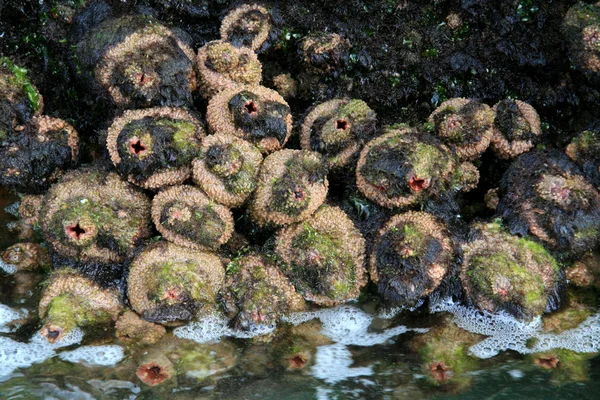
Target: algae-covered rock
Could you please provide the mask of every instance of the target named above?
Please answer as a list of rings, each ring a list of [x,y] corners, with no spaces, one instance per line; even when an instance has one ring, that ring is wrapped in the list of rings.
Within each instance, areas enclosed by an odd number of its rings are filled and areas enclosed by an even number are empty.
[[[455,255],[453,244],[445,226],[432,215],[424,212],[407,212],[393,217],[382,227],[375,241],[370,259],[370,275],[385,303],[390,306],[413,306],[422,298],[428,295],[438,287],[448,272]]]
[[[182,247],[166,242],[160,242],[146,248],[132,260],[127,280],[127,292],[129,300],[134,310],[144,319],[151,322],[166,324],[178,324],[212,314],[216,308],[216,296],[223,286],[225,275],[225,269],[219,257],[211,253]]]
[[[365,242],[361,234],[348,217],[342,210],[336,207],[323,205],[314,215],[302,222],[282,228],[276,237],[275,253],[284,261],[283,272],[289,278],[299,292],[308,300],[320,305],[331,306],[340,304],[358,298],[360,290],[367,282],[367,278],[364,263]]]
[[[192,104],[192,93],[196,87],[196,74],[194,68],[195,53],[188,44],[189,38],[181,31],[168,28],[149,15],[133,15],[106,20],[87,32],[83,39],[76,45],[75,52],[80,71],[92,87],[101,93],[108,96],[119,108],[141,108],[155,106],[180,106]]]
[[[220,40],[209,42],[199,49],[196,61],[199,74],[199,84],[202,95],[207,98],[211,98],[215,94],[224,89],[230,86],[237,85],[259,85],[262,79],[262,66],[256,55],[251,49],[243,47],[239,48]]]
[[[284,225],[304,220],[314,213],[319,206],[324,202],[327,194],[328,184],[326,175],[327,171],[324,158],[318,153],[301,150],[281,150],[266,157],[259,172],[257,188],[250,202],[250,212],[253,219],[261,225],[271,224]]]
[[[522,155],[513,162],[500,182],[500,200],[498,206],[498,213],[504,220],[511,233],[524,236],[529,235],[549,248],[573,257],[578,256],[589,250],[596,248],[600,239],[600,194],[581,174],[580,170],[562,153],[556,150],[541,151],[536,150]]]
[[[58,340],[76,327],[90,327],[116,320],[122,310],[122,306],[117,289],[105,289],[100,287],[93,281],[80,275],[75,271],[68,269],[61,269],[53,273],[49,278],[41,298],[38,309],[39,315],[43,320],[43,327],[40,333],[51,342]]]
[[[461,175],[461,167],[457,160],[445,145],[441,144],[436,138],[413,128],[401,127],[389,129],[385,134],[374,139],[367,144],[360,154],[356,170],[356,180],[358,189],[368,198],[378,204],[387,208],[404,207],[415,204],[429,198],[438,196],[459,186]]]
[[[133,249],[140,240],[150,235],[150,200],[133,186],[123,181],[116,173],[90,168],[73,171],[64,176],[60,182],[52,186],[45,196],[41,210],[43,235],[49,246],[60,256],[81,262],[119,263],[130,257]]]
[[[191,114],[183,109],[165,107],[142,110],[130,110],[114,120],[108,131],[107,140],[107,147],[112,161],[118,172],[130,182],[147,189],[157,189],[164,186],[179,184],[183,183],[191,174],[191,162],[200,152],[201,139],[206,135],[204,129],[200,121]]]
[[[530,319],[540,315],[545,311],[555,309],[559,303],[559,289],[563,282],[560,267],[557,262],[543,246],[528,239],[513,236],[505,232],[496,224],[476,224],[471,234],[471,239],[463,248],[463,263],[460,278],[468,300],[481,309],[491,312],[503,310],[519,318]]]
[[[233,216],[228,208],[215,202],[207,197],[201,190],[193,186],[183,185],[166,188],[155,196],[152,202],[152,219],[158,231],[162,234],[164,238],[178,245],[195,249],[216,250],[230,239],[234,228]]]
[[[370,140],[375,132],[376,114],[364,101],[356,99],[334,99],[318,105],[307,115],[301,127],[301,145],[304,150],[316,151],[326,156],[331,167],[342,167],[349,164],[354,156],[358,153],[365,143]]]
[[[289,106],[285,100],[275,91],[262,86],[235,85],[227,88],[213,96],[209,102],[206,117],[211,133],[230,134],[249,141],[256,145],[262,153],[269,153],[281,149],[286,143],[291,135],[292,125],[292,117]]]
[[[226,312],[233,321],[234,327],[238,329],[251,329],[256,325],[268,325],[274,323],[281,315],[293,312],[303,311],[305,307],[304,299],[295,289],[286,276],[278,269],[276,265],[265,256],[254,253],[249,253],[231,261],[227,268],[227,279],[220,298]]]
[[[259,150],[249,142],[231,135],[218,134],[209,136],[203,139],[200,154],[193,162],[193,178],[195,183],[212,199],[229,207],[240,207],[255,190],[258,180],[258,174],[263,158]]]
[[[488,147],[493,136],[494,111],[487,105],[474,100],[462,98],[455,98],[443,102],[429,117],[429,122],[433,124],[435,133],[451,150],[455,151],[461,160],[472,160],[480,156]]]

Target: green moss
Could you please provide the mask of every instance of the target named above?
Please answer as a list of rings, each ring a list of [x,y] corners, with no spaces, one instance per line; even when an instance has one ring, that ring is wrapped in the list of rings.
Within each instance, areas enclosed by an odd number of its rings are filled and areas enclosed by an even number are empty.
[[[202,275],[199,271],[200,269],[198,265],[192,262],[185,263],[183,262],[166,262],[161,268],[157,276],[157,292],[158,298],[155,300],[162,300],[164,292],[176,288],[180,289],[188,293],[193,300],[204,302],[212,302],[215,294],[208,291]]]
[[[46,321],[59,326],[66,332],[70,331],[77,326],[83,327],[111,321],[111,316],[105,311],[93,308],[93,305],[89,304],[87,300],[68,293],[65,293],[53,298],[49,306]]]
[[[447,157],[440,152],[436,147],[422,142],[417,142],[414,147],[414,151],[409,154],[409,161],[412,163],[415,176],[423,179],[438,175],[442,166],[441,163],[444,163]]]
[[[531,240],[523,238],[519,238],[518,241],[520,248],[529,252],[538,264],[550,264],[557,273],[561,271],[561,267],[553,256],[540,244]]]
[[[11,60],[3,56],[0,60],[1,65],[8,68],[13,74],[9,81],[11,85],[14,85],[22,88],[35,114],[39,109],[41,100],[41,96],[29,79],[27,75],[27,69],[16,66]]]
[[[164,118],[156,121],[156,125],[161,126],[169,127],[174,130],[173,137],[173,144],[180,152],[197,151],[199,147],[199,144],[196,140],[196,134],[197,126],[192,122],[185,120],[175,120],[167,118]]]
[[[373,114],[373,110],[363,101],[358,99],[354,99],[339,108],[338,113],[339,118],[348,119],[355,124],[360,124],[371,118]]]

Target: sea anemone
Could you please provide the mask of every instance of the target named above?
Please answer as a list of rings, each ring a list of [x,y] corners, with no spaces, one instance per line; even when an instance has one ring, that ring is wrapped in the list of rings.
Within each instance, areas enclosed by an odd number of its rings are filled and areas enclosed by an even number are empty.
[[[390,306],[414,306],[422,298],[428,295],[438,287],[448,272],[454,257],[454,247],[445,226],[432,215],[424,212],[415,212],[411,211],[393,216],[381,229],[375,241],[370,259],[370,273],[371,279],[377,286],[378,290],[386,304]]]
[[[284,262],[283,271],[305,299],[320,305],[329,306],[337,305],[358,298],[360,290],[367,282],[366,271],[364,265],[365,242],[361,234],[348,217],[342,210],[336,207],[324,205],[313,216],[302,222],[282,228],[276,236],[275,252]]]
[[[306,36],[302,42],[301,47],[301,51],[302,59],[308,71],[317,74],[335,72],[348,64],[349,56],[351,45],[349,41],[338,34],[322,32],[323,33],[316,33]]]
[[[433,124],[435,133],[451,150],[455,151],[458,156],[461,160],[473,160],[479,157],[488,147],[493,135],[494,111],[487,105],[474,100],[462,98],[453,98],[442,103],[429,117],[429,122]]]
[[[108,131],[107,140],[107,147],[112,161],[119,173],[130,182],[147,189],[157,189],[164,186],[182,184],[191,174],[191,162],[199,154],[201,141],[205,134],[204,128],[198,119],[188,112],[182,109],[172,108],[153,108],[144,110],[130,110],[114,120]]]
[[[226,15],[221,24],[220,32],[222,40],[230,42],[237,47],[247,47],[253,50],[258,50],[267,39],[271,30],[271,18],[267,9],[259,5],[253,4],[246,4],[232,10]]]
[[[199,74],[200,90],[204,97],[210,98],[215,94],[229,86],[238,84],[255,85],[259,85],[262,78],[262,66],[254,52],[250,49],[243,47],[239,48],[220,40],[209,42],[199,49],[196,61]]]
[[[600,138],[599,136],[600,128],[597,124],[575,136],[566,148],[565,153],[572,161],[580,167],[584,175],[596,188],[600,188]]]
[[[286,143],[291,133],[292,127],[292,117],[289,106],[281,96],[273,90],[260,86],[232,86],[218,93],[209,102],[206,116],[211,133],[230,134],[252,142],[264,153],[269,153],[281,149]]]
[[[351,159],[357,154],[365,143],[370,140],[375,132],[376,114],[364,101],[355,99],[351,100],[334,99],[321,104],[314,108],[306,117],[301,127],[300,143],[303,149],[316,151],[326,156],[332,168],[342,167],[350,163]]]
[[[128,310],[118,318],[115,325],[116,331],[116,336],[119,340],[128,344],[153,344],[157,342],[165,335],[166,331],[164,326],[143,320],[135,312]]]
[[[301,221],[311,216],[325,200],[327,194],[328,184],[326,176],[327,170],[323,157],[319,153],[301,150],[281,150],[266,157],[260,169],[257,188],[250,202],[250,210],[252,218],[261,225],[271,223],[277,225],[283,225]]]
[[[144,320],[162,324],[173,325],[210,315],[214,312],[217,293],[222,289],[225,277],[225,269],[219,257],[211,253],[178,246],[168,242],[159,242],[146,248],[134,258],[131,264],[127,280],[127,294],[132,307]]]
[[[47,249],[36,243],[16,243],[5,250],[2,254],[1,260],[5,263],[15,268],[18,272],[33,271],[41,271],[49,269],[52,263],[49,255]]]
[[[229,209],[222,205],[216,203],[210,199],[199,189],[193,186],[183,185],[166,188],[157,194],[152,201],[152,219],[158,231],[162,234],[164,238],[180,246],[204,250],[215,250],[228,241],[232,234],[234,227],[233,217]]]
[[[580,1],[571,7],[567,12],[564,18],[562,26],[562,30],[569,53],[571,61],[575,67],[582,71],[592,78],[597,79],[600,71],[600,6],[597,4],[589,4]]]
[[[506,99],[497,103],[494,107],[495,117],[493,129],[492,148],[499,157],[504,159],[513,158],[530,150],[533,146],[533,142],[535,138],[540,136],[542,132],[539,115],[531,105],[519,100]]]
[[[241,206],[255,189],[257,184],[259,169],[263,159],[259,150],[249,142],[231,135],[219,134],[208,136],[202,140],[202,147],[198,158],[193,161],[193,180],[209,197],[218,202],[232,208]]]

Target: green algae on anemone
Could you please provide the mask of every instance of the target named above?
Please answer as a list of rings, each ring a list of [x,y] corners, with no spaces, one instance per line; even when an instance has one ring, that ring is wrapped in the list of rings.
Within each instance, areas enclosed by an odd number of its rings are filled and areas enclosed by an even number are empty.
[[[65,175],[60,182],[53,185],[45,196],[40,213],[43,236],[49,247],[61,256],[79,262],[121,263],[128,258],[139,241],[150,235],[150,200],[132,185],[123,181],[116,173],[108,172],[99,169],[87,168],[73,171]]]
[[[442,103],[429,117],[429,122],[433,124],[435,133],[451,150],[455,151],[458,156],[461,160],[472,160],[478,158],[488,147],[493,135],[494,111],[487,105],[474,100],[462,98],[453,98]]]
[[[0,185],[14,188],[24,192],[39,192],[58,180],[64,169],[72,167],[77,163],[79,154],[79,136],[73,127],[61,119],[44,116],[37,116],[32,118],[26,126],[19,132],[15,132],[1,138],[0,149]]]
[[[436,138],[412,128],[401,127],[388,129],[387,133],[372,140],[364,147],[360,154],[356,170],[356,181],[358,189],[368,198],[381,206],[389,208],[409,206],[459,186],[461,168],[459,163],[446,146],[441,144]]]
[[[302,222],[282,228],[276,235],[275,252],[284,262],[282,270],[305,299],[320,305],[329,306],[338,305],[357,298],[367,281],[366,271],[364,265],[365,242],[361,234],[344,212],[336,207],[324,205],[317,210],[314,215]]]
[[[427,332],[417,336],[409,342],[409,348],[417,353],[428,384],[435,386],[441,386],[452,392],[459,391],[471,385],[472,379],[470,372],[476,371],[480,367],[477,359],[469,354],[469,348],[481,340],[481,336],[462,329],[455,325],[449,317],[445,318]]]
[[[0,60],[0,139],[3,140],[15,133],[23,130],[25,125],[29,123],[33,117],[41,115],[43,108],[43,99],[36,87],[33,85],[28,77],[27,70],[14,64],[9,58],[1,57]]]
[[[249,142],[231,135],[222,134],[210,135],[203,139],[199,156],[193,162],[193,180],[209,197],[218,202],[232,208],[241,206],[254,191],[257,184],[259,169],[263,159],[259,150]]]
[[[209,100],[206,117],[211,133],[230,134],[249,141],[256,145],[262,153],[269,153],[281,149],[289,139],[292,129],[292,117],[289,106],[285,100],[275,91],[262,86],[236,85],[227,88],[218,93]]]
[[[231,261],[227,268],[227,278],[220,296],[220,302],[224,307],[226,312],[232,319],[235,329],[250,330],[256,325],[269,325],[275,322],[281,315],[293,312],[305,311],[305,303],[303,297],[298,293],[288,279],[277,267],[274,262],[270,261],[266,256],[262,256],[257,253],[249,253]]]
[[[566,349],[552,349],[547,351],[530,354],[526,357],[529,361],[543,369],[550,371],[550,383],[556,385],[563,385],[575,382],[585,382],[590,380],[591,367],[590,360],[596,356],[596,353],[580,353]]]
[[[235,47],[246,47],[256,51],[260,48],[267,39],[271,30],[271,17],[267,9],[262,6],[255,4],[244,4],[232,10],[226,15],[221,24],[220,31],[222,40],[232,43]]]
[[[530,150],[534,144],[534,140],[542,134],[540,118],[537,112],[531,105],[519,100],[506,99],[497,103],[493,108],[495,115],[492,140],[492,148],[499,157],[505,159],[513,158]]]
[[[230,86],[238,84],[259,85],[262,79],[262,66],[254,52],[246,47],[238,48],[224,41],[218,40],[209,42],[199,49],[196,61],[197,68],[199,73],[199,84],[200,91],[204,97],[209,98],[220,91]]]
[[[204,128],[199,120],[191,114],[183,109],[165,107],[140,110],[128,110],[121,116],[115,119],[108,130],[107,141],[107,147],[112,161],[118,172],[130,182],[147,189],[157,189],[164,186],[180,184],[190,177],[192,160],[199,154],[201,141],[205,134]]]
[[[556,308],[558,304],[558,289],[562,283],[562,276],[559,264],[543,246],[528,239],[513,236],[505,232],[496,224],[476,224],[473,228],[470,241],[463,246],[463,263],[460,277],[467,299],[477,307],[490,312],[505,311],[519,318],[529,320],[540,315],[547,310]]]
[[[183,106],[192,104],[192,93],[196,88],[196,74],[194,67],[195,54],[188,44],[188,36],[181,31],[168,28],[149,15],[130,15],[104,21],[86,33],[84,37],[74,48],[83,75],[97,91],[106,95],[120,108],[142,108],[156,106]]]
[[[217,293],[222,289],[225,278],[225,269],[219,257],[212,253],[183,247],[164,241],[149,246],[136,256],[131,264],[127,280],[127,295],[132,307],[143,319],[152,322],[169,325],[175,325],[213,314],[217,310],[215,305]]]
[[[445,226],[430,214],[423,212],[408,212],[393,216],[381,229],[375,241],[370,259],[370,276],[387,306],[415,306],[419,300],[428,295],[437,288],[445,277],[451,265],[454,255],[454,247]]]
[[[596,188],[600,188],[600,127],[597,122],[589,128],[575,136],[565,149],[565,154],[576,164],[580,167],[584,175]]]
[[[273,224],[278,225],[285,225],[304,220],[314,213],[319,206],[325,201],[328,187],[327,170],[324,159],[319,153],[300,150],[280,150],[266,157],[259,172],[257,188],[250,202],[250,213],[252,218],[261,225]]]
[[[61,269],[56,271],[49,277],[42,294],[38,309],[39,315],[43,320],[43,327],[40,333],[50,342],[61,339],[64,335],[76,327],[85,327],[108,323],[117,319],[123,307],[117,289],[103,289],[93,281],[80,275],[72,269]]]
[[[596,4],[590,4],[580,1],[573,5],[567,12],[564,18],[562,26],[562,31],[569,53],[571,61],[575,67],[583,72],[594,80],[598,79],[600,71],[600,5]]]
[[[529,235],[549,248],[569,257],[576,257],[590,250],[597,248],[600,238],[600,194],[581,174],[580,170],[559,150],[533,150],[517,158],[505,173],[500,183],[498,212],[511,232],[523,236]]]
[[[164,238],[178,245],[195,249],[210,250],[215,250],[228,241],[234,229],[234,223],[232,215],[228,208],[215,202],[209,198],[199,189],[193,186],[185,185],[168,187],[158,193],[152,201],[152,219],[158,231],[162,234]]]
[[[301,127],[300,143],[303,149],[315,151],[326,155],[331,168],[342,167],[350,163],[352,157],[356,155],[365,143],[370,140],[375,132],[376,114],[364,101],[356,99],[334,99],[318,105],[307,115]]]

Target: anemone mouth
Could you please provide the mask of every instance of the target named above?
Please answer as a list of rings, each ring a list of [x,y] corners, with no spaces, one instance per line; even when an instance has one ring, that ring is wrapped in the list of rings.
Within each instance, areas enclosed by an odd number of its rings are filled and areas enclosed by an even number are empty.
[[[335,126],[336,130],[340,131],[344,131],[348,129],[349,127],[349,123],[347,120],[343,119],[337,119],[335,122]]]
[[[136,84],[136,85],[140,87],[144,87],[148,85],[151,85],[152,83],[155,79],[154,77],[148,74],[144,73],[139,73],[134,75],[134,80]]]
[[[292,200],[299,203],[303,202],[306,198],[307,194],[305,189],[299,186],[295,187],[291,190]]]
[[[553,369],[557,368],[560,361],[557,357],[553,356],[549,355],[551,356],[542,357],[535,359],[534,363],[545,369]]]
[[[419,192],[428,188],[430,184],[430,179],[424,178],[419,178],[415,176],[412,176],[409,180],[408,184],[411,190],[415,192]]]
[[[288,359],[288,368],[291,369],[301,369],[305,367],[308,363],[308,358],[301,354],[296,354],[294,355]]]
[[[258,113],[258,107],[257,103],[252,100],[248,101],[244,104],[244,109],[246,113],[252,116],[256,116]]]
[[[61,328],[57,326],[53,325],[49,325],[45,327],[41,330],[41,335],[46,338],[48,342],[53,343],[60,339],[64,336],[64,330]]]
[[[433,362],[430,367],[430,371],[431,375],[437,382],[444,383],[451,379],[454,374],[451,368],[446,365],[445,363],[441,362]]]
[[[67,224],[65,227],[65,234],[70,238],[76,241],[80,241],[92,236],[93,234],[93,229],[90,227],[81,226],[83,225],[79,222],[72,224]]]
[[[139,157],[140,157],[145,154],[147,150],[147,146],[143,143],[141,139],[137,137],[133,137],[133,138],[129,140],[129,148],[132,153]]]
[[[141,365],[137,368],[136,374],[141,381],[151,386],[157,385],[168,379],[170,375],[163,367],[156,363],[149,363]]]

